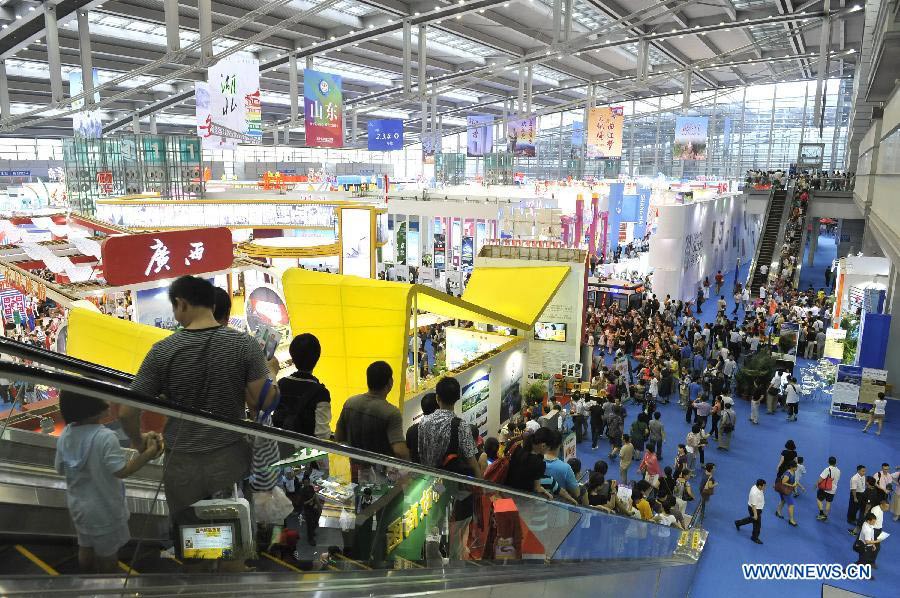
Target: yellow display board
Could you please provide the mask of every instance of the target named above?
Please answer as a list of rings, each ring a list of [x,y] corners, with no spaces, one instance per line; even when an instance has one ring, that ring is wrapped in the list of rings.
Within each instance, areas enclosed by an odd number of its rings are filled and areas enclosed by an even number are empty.
[[[474,269],[461,298],[472,304],[490,306],[492,310],[523,324],[519,328],[531,328],[561,286],[570,270],[570,266],[549,266],[545,267],[478,267]]]
[[[136,374],[145,356],[153,344],[170,335],[170,331],[117,318],[97,312],[81,308],[74,308],[69,311],[68,323],[67,354],[73,357],[132,374]]]

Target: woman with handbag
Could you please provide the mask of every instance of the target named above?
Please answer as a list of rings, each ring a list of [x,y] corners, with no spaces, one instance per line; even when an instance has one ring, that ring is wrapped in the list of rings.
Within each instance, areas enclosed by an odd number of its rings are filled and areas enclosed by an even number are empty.
[[[797,523],[794,518],[794,514],[795,500],[793,494],[797,485],[796,480],[796,475],[797,465],[796,461],[792,461],[787,464],[787,468],[778,480],[774,483],[774,489],[780,494],[780,500],[775,512],[777,518],[785,519],[781,512],[784,506],[787,505],[789,517],[788,523],[797,528]]]

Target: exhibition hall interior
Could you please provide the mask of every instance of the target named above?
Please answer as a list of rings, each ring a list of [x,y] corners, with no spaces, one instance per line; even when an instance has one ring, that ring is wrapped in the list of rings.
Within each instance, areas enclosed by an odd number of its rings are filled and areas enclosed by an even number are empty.
[[[656,597],[783,596],[817,598],[897,596],[900,570],[900,394],[900,219],[900,0],[0,0],[0,594],[7,596],[491,596]]]

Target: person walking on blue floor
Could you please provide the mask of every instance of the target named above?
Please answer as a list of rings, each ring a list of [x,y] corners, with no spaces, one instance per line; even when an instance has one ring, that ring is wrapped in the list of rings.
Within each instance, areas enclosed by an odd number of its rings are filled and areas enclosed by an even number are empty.
[[[750,490],[748,500],[748,510],[749,516],[734,522],[736,529],[739,531],[741,527],[748,524],[752,524],[752,529],[751,540],[758,544],[763,544],[759,537],[761,529],[761,525],[762,515],[765,503],[765,496],[766,480],[759,478]]]
[[[857,465],[856,472],[850,479],[850,493],[846,518],[847,523],[851,525],[855,525],[864,507],[864,494],[866,487],[865,478],[866,480],[866,467],[863,465]]]
[[[788,414],[787,421],[796,422],[799,409],[800,396],[800,392],[797,385],[797,381],[795,377],[791,377],[784,388],[785,402]]]
[[[775,489],[780,496],[780,500],[775,512],[776,517],[783,519],[782,511],[784,506],[787,505],[789,518],[787,523],[796,528],[798,525],[794,517],[795,505],[795,500],[793,494],[797,486],[796,481],[797,461],[792,461],[787,464],[786,469],[775,484]]]
[[[821,473],[817,481],[817,503],[818,511],[817,520],[822,521],[827,521],[837,489],[841,474],[840,470],[837,466],[837,458],[831,455],[828,460],[828,465]]]

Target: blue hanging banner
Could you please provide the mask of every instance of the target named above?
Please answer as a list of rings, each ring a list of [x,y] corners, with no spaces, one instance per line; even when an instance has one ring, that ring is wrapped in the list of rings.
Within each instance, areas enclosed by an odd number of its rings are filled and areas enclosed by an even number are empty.
[[[619,234],[620,224],[623,220],[624,198],[624,182],[618,182],[609,184],[609,207],[608,230],[609,250],[611,254],[618,247],[619,241]]]
[[[369,151],[393,151],[403,149],[403,121],[399,119],[370,120],[367,125],[368,137],[368,144],[367,146]]]
[[[650,201],[652,190],[650,187],[639,187],[638,192],[638,210],[636,222],[634,229],[634,236],[637,240],[643,238],[646,233],[649,213]]]

